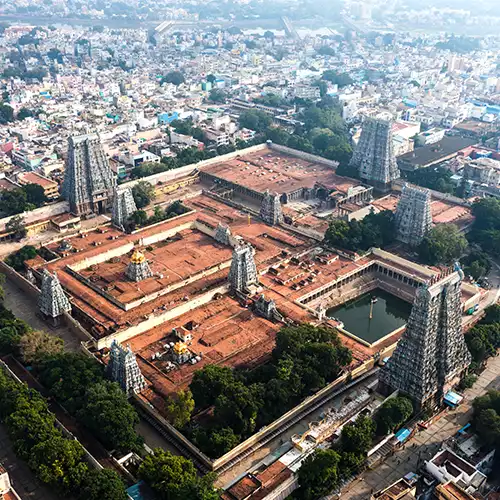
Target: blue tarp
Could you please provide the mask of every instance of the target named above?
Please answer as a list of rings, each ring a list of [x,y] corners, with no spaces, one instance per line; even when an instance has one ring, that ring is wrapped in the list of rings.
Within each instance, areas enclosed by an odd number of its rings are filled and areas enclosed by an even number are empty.
[[[408,437],[410,434],[410,430],[406,428],[404,428],[400,430],[395,434],[395,438],[401,443],[405,441]]]
[[[140,482],[128,488],[127,491],[128,495],[134,500],[143,500],[144,498],[140,490],[141,490],[141,486],[143,483],[141,480]]]

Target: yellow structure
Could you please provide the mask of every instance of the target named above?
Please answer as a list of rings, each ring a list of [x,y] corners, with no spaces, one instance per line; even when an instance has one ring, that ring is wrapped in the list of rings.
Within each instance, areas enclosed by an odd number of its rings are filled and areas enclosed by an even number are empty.
[[[135,264],[139,264],[143,263],[146,259],[144,254],[138,250],[136,249],[135,249],[131,257],[131,262]]]

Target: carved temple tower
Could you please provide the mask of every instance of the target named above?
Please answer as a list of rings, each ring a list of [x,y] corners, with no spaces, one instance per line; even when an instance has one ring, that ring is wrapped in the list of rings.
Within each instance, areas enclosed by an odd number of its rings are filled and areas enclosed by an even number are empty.
[[[127,220],[137,209],[133,196],[132,191],[130,188],[121,189],[117,187],[114,191],[112,214],[112,220],[114,225],[119,228],[123,228],[123,227]]]
[[[107,367],[107,371],[111,379],[119,383],[125,393],[129,396],[139,393],[146,388],[146,382],[137,363],[136,357],[129,346],[125,348],[113,340],[110,350],[110,358]]]

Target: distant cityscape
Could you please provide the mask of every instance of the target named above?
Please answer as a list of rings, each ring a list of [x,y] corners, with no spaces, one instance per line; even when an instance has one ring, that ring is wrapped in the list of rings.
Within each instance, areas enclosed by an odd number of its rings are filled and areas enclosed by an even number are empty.
[[[0,3],[0,499],[153,500],[486,499],[500,496],[500,61],[499,13],[492,2],[403,1],[285,2],[175,3],[30,0]]]

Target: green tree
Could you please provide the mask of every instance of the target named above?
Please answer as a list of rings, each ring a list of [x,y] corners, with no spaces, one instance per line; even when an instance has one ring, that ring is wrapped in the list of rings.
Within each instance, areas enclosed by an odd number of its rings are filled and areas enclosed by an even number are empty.
[[[329,449],[324,450],[317,450],[305,459],[298,472],[298,480],[300,487],[298,493],[300,498],[304,500],[316,500],[330,493],[338,486],[340,478],[338,468],[340,460],[340,456],[336,451]]]
[[[257,132],[263,132],[270,126],[272,121],[271,116],[263,111],[257,110],[249,110],[241,113],[239,117],[239,122],[241,127],[256,131]]]
[[[402,423],[406,422],[413,412],[413,406],[410,399],[403,397],[397,397],[387,400],[377,411],[374,418],[376,425],[376,430],[378,435],[385,435],[397,429]]]
[[[26,270],[24,264],[26,260],[34,259],[37,255],[36,248],[30,245],[26,245],[17,251],[12,254],[6,259],[6,263],[18,272]]]
[[[47,441],[54,438],[60,434],[55,428],[55,416],[47,411],[42,412],[27,405],[10,414],[5,420],[5,423],[16,452],[21,458],[25,460],[29,459],[33,447],[40,442]]]
[[[88,469],[87,465],[82,460],[84,453],[83,449],[79,442],[65,438],[61,435],[55,435],[50,440],[42,441],[35,445],[31,450],[29,461],[30,466],[42,482],[49,484],[55,487],[59,490],[67,494],[77,488],[81,483]]]
[[[459,230],[457,226],[453,224],[441,224],[431,229],[422,241],[418,249],[419,255],[423,262],[431,265],[442,264],[450,264],[459,259],[465,252],[468,245],[467,240],[463,234]]]
[[[19,347],[23,360],[26,364],[39,363],[48,357],[60,354],[64,349],[64,341],[60,338],[42,331],[30,331],[22,336],[19,342]]]
[[[28,204],[32,204],[36,207],[40,207],[47,202],[47,200],[44,189],[40,185],[36,184],[27,184],[22,188],[26,194],[26,200]]]
[[[214,476],[210,474],[200,479],[192,462],[181,456],[174,456],[169,452],[159,448],[154,450],[154,454],[146,457],[140,466],[138,474],[153,490],[160,500],[219,500],[219,494],[213,487]]]
[[[179,71],[171,71],[164,76],[161,81],[161,84],[166,83],[174,84],[174,85],[178,86],[184,83],[185,81],[184,75]]]
[[[213,404],[224,388],[234,383],[234,378],[230,368],[216,365],[209,365],[203,366],[203,369],[195,371],[192,381],[190,385],[190,390],[193,396],[197,408],[202,408]]]
[[[82,407],[76,414],[78,419],[97,436],[102,443],[110,449],[117,449],[121,451],[135,450],[140,446],[141,442],[135,431],[135,426],[139,421],[136,411],[129,403],[125,394],[117,383],[104,380],[93,384],[86,390]]]
[[[78,500],[127,500],[128,496],[126,492],[124,483],[115,471],[108,469],[97,470],[92,469],[85,475],[77,496]]]
[[[223,90],[215,88],[210,91],[209,95],[209,99],[211,102],[218,103],[225,103],[227,99],[227,94]]]
[[[24,107],[19,110],[19,111],[16,118],[18,119],[16,120],[23,120],[29,117],[32,117],[37,115],[31,110],[27,108]]]
[[[180,390],[177,394],[175,399],[168,402],[167,408],[171,421],[176,428],[182,429],[190,421],[192,412],[193,412],[195,405],[192,393],[189,390],[187,391]]]
[[[343,427],[341,435],[341,447],[344,452],[349,452],[364,455],[371,447],[375,434],[376,424],[371,418],[363,416],[359,416],[355,421],[347,424]]]
[[[0,124],[5,124],[14,121],[14,113],[13,109],[10,105],[2,103],[0,105]]]
[[[217,79],[215,75],[211,74],[208,74],[206,78],[207,82],[209,82],[213,84],[216,80]]]
[[[15,240],[18,241],[22,240],[27,234],[26,226],[25,223],[25,219],[19,215],[14,216],[7,222],[5,227],[7,232],[12,234]]]
[[[140,181],[132,187],[132,191],[133,197],[136,204],[137,209],[141,209],[147,206],[151,201],[155,199],[156,195],[154,186],[150,183],[146,181]]]
[[[473,402],[474,413],[472,422],[477,434],[484,444],[490,447],[496,447],[497,453],[500,449],[500,391],[494,390],[489,390],[486,395],[476,398]]]
[[[26,210],[27,202],[27,195],[25,190],[21,188],[15,188],[15,189],[8,191],[3,192],[0,201],[0,210],[7,215],[13,215],[21,213]]]
[[[341,88],[353,84],[354,82],[347,73],[339,73],[333,70],[327,70],[322,74],[322,79],[332,82],[333,84],[337,84],[339,88]]]

